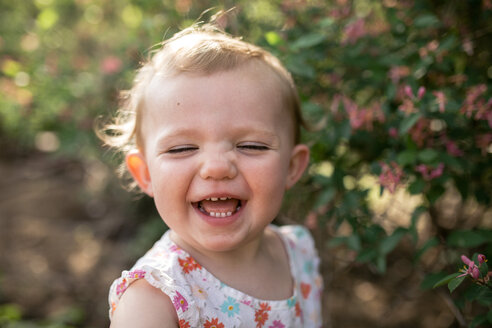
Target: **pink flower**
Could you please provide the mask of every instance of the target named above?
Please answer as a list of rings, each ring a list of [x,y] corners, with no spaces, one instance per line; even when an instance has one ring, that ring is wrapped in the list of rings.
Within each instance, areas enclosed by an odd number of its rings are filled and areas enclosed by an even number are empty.
[[[395,162],[391,162],[391,167],[385,163],[380,163],[381,167],[382,167],[382,171],[379,177],[379,181],[380,185],[388,189],[389,193],[394,193],[403,175],[402,169]]]
[[[468,266],[473,265],[475,265],[474,261],[472,261],[465,255],[461,255],[461,259],[464,264]]]
[[[479,264],[483,264],[483,263],[487,262],[487,260],[485,256],[486,255],[480,254],[479,253],[478,258]]]
[[[390,137],[393,138],[397,138],[398,136],[398,131],[395,127],[391,127],[388,132]]]
[[[436,98],[436,101],[439,107],[439,110],[442,114],[445,110],[446,100],[446,97],[444,93],[440,91],[434,91],[433,94]]]
[[[338,108],[340,101],[342,102],[346,113],[348,116],[350,124],[352,129],[355,130],[363,129],[368,131],[372,131],[373,127],[373,123],[376,121],[380,122],[384,122],[385,120],[384,114],[379,103],[374,103],[369,106],[365,108],[361,108],[353,101],[349,98],[345,96],[341,95],[337,95],[334,99],[331,108],[332,114],[337,114]]]
[[[413,91],[412,90],[410,86],[409,85],[405,85],[404,90],[404,91],[408,98],[413,99],[414,97]]]
[[[388,73],[389,78],[392,80],[393,84],[398,84],[398,83],[402,77],[405,77],[409,75],[410,73],[410,68],[407,66],[394,66],[396,67],[392,67]]]
[[[419,165],[414,169],[418,172],[423,176],[424,180],[429,181],[439,177],[442,175],[444,167],[444,163],[441,163],[434,169],[424,164]]]
[[[426,88],[422,86],[420,87],[419,88],[417,94],[417,99],[420,100],[422,99],[426,91]]]
[[[474,279],[478,279],[480,276],[480,272],[478,268],[475,264],[473,260],[472,262],[467,256],[463,255],[461,257],[462,261],[466,264],[465,269],[463,272],[465,272],[457,277],[462,277],[468,275],[469,275]],[[467,269],[466,267],[467,265],[468,267]]]
[[[122,60],[117,57],[113,56],[109,56],[104,58],[100,66],[100,67],[103,72],[104,73],[109,75],[112,74],[119,72],[122,66]]]
[[[178,292],[176,292],[176,296],[173,299],[173,303],[176,310],[182,309],[180,310],[184,312],[188,309],[188,303],[184,297]]]
[[[485,133],[487,134],[478,135],[476,138],[476,143],[477,147],[481,149],[482,155],[486,155],[486,154],[488,151],[489,147],[492,142],[492,133]]]
[[[480,105],[483,105],[483,99],[480,99],[480,96],[486,92],[487,88],[486,84],[482,84],[472,87],[467,91],[466,98],[461,108],[461,112],[465,114],[469,119],[475,111],[480,108]]]
[[[409,133],[412,139],[419,147],[423,147],[425,145],[429,146],[429,142],[433,139],[429,137],[432,135],[431,134],[430,125],[430,120],[429,120],[425,118],[421,118],[410,130]]]
[[[342,41],[342,45],[351,44],[355,44],[357,41],[359,39],[367,34],[367,32],[365,27],[365,23],[364,19],[361,18],[352,23],[347,25],[344,30],[344,36]]]
[[[460,157],[464,155],[464,152],[460,149],[459,149],[454,141],[448,140],[447,140],[445,144],[447,153],[455,157]]]

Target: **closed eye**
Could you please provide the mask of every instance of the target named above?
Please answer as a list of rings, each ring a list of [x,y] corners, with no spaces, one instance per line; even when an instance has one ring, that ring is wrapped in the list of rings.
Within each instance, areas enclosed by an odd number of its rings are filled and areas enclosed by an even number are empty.
[[[253,144],[246,143],[248,144],[241,144],[236,147],[242,150],[259,151],[265,151],[271,149],[267,146],[262,144],[258,144],[252,143]]]
[[[181,154],[190,152],[194,151],[198,149],[198,147],[192,146],[177,146],[179,147],[174,147],[166,151],[166,153],[171,154]]]

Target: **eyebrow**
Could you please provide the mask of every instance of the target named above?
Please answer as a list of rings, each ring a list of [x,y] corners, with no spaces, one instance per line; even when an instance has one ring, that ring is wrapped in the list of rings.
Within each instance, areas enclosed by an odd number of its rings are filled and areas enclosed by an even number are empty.
[[[162,133],[158,134],[157,139],[157,145],[162,144],[165,140],[184,136],[200,138],[201,132],[195,129],[186,127],[179,127],[181,128],[170,129]],[[239,136],[260,135],[264,137],[273,139],[276,144],[280,144],[280,137],[276,134],[261,128],[237,127],[234,133]],[[214,127],[209,127],[212,129]]]

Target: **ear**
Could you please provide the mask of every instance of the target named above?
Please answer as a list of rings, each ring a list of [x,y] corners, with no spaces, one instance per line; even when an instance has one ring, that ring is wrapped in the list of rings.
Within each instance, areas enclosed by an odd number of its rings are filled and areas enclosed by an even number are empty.
[[[290,189],[300,179],[306,168],[309,162],[309,154],[310,154],[308,146],[301,144],[297,144],[293,149],[291,153],[289,168],[288,174],[286,182],[286,189]]]
[[[151,197],[153,197],[153,191],[152,186],[151,179],[146,161],[143,155],[140,151],[136,150],[128,153],[125,160],[128,169],[134,179],[137,183],[141,190]]]

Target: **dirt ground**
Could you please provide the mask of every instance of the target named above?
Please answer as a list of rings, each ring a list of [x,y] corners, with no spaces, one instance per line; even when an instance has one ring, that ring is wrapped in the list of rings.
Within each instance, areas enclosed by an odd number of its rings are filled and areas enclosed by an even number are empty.
[[[79,313],[79,318],[74,326],[87,327],[108,327],[107,291],[112,281],[138,257],[140,250],[153,242],[141,240],[142,230],[138,229],[139,218],[127,207],[121,206],[124,193],[107,195],[103,190],[98,190],[98,183],[107,179],[108,172],[96,161],[84,163],[38,154],[7,161],[0,159],[0,300],[0,304],[18,304],[26,320],[38,321],[42,319],[59,317],[67,313]],[[404,247],[399,247],[389,258],[387,275],[381,277],[366,266],[347,264],[347,255],[341,250],[320,249],[326,288],[324,307],[325,327],[433,327],[457,327],[453,314],[447,304],[445,293],[441,294],[437,291],[424,292],[419,287],[422,277],[416,272]],[[156,222],[147,223],[147,231],[157,236],[164,227],[155,217]]]

